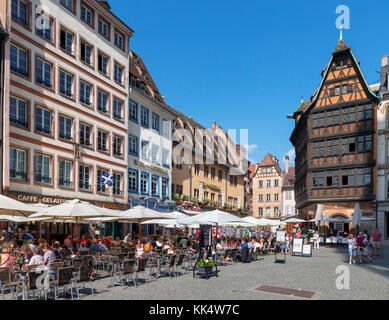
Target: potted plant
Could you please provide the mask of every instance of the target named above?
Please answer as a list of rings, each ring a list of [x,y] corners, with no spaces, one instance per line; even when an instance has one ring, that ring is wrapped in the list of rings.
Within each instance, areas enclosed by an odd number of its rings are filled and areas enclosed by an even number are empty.
[[[215,265],[215,264],[214,260],[202,260],[197,263],[198,268],[198,272],[201,273],[208,273],[212,272],[213,268]]]

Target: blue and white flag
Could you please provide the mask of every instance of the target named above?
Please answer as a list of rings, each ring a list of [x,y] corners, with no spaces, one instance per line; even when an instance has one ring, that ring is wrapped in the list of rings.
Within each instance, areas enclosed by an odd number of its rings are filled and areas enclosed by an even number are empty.
[[[114,183],[114,179],[113,176],[108,173],[104,173],[103,176],[102,175],[99,179],[99,183],[100,182],[109,186],[110,187],[112,187]]]

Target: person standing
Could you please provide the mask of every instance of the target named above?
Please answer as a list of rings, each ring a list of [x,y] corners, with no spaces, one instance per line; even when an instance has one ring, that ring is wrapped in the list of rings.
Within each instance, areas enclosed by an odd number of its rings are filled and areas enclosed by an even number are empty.
[[[318,231],[316,231],[312,238],[314,243],[314,249],[316,250],[320,250],[320,236]]]
[[[375,231],[373,234],[373,255],[378,256],[379,256],[380,248],[380,244],[382,236],[382,234],[377,227]]]
[[[357,248],[355,240],[352,234],[351,233],[348,237],[347,244],[348,244],[349,260],[349,264],[356,263],[355,261],[356,253],[356,248]]]

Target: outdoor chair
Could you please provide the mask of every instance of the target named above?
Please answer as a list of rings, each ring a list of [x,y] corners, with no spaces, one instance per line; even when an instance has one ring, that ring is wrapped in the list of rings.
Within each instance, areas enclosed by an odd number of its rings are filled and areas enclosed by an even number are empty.
[[[120,283],[123,287],[123,278],[124,276],[126,280],[126,284],[128,284],[129,280],[129,276],[131,276],[133,282],[135,287],[136,287],[136,281],[134,276],[135,270],[135,261],[133,260],[124,260],[121,267],[119,276],[120,278]]]
[[[176,257],[175,255],[170,255],[168,261],[165,266],[165,273],[169,273],[169,275],[172,279],[172,270],[174,273],[174,268]]]
[[[79,272],[77,278],[74,279],[74,282],[78,299],[79,301],[79,284],[82,283],[83,285],[83,290],[85,289],[85,285],[86,283],[90,284],[91,288],[92,296],[93,294],[93,287],[92,282],[93,266],[83,265],[81,267],[80,265]]]
[[[62,287],[64,295],[65,297],[65,294],[70,287],[71,297],[72,301],[73,299],[73,288],[72,284],[73,274],[73,268],[71,267],[62,267],[64,268],[59,268],[57,271],[57,280],[52,280],[52,284],[54,288],[54,297],[56,301],[59,291],[59,289]]]
[[[13,300],[15,295],[15,291],[17,292],[18,290],[19,282],[15,281],[13,281],[13,276],[15,275],[12,271],[10,267],[3,267],[5,268],[0,268],[0,287],[2,295],[2,298],[4,301],[5,297],[5,291],[9,289],[12,294],[12,298]]]
[[[54,262],[56,263],[51,263],[47,266],[55,272],[60,268],[62,268],[64,266],[63,262]]]
[[[159,277],[160,275],[160,257],[156,255],[151,255],[148,257],[148,261],[147,266],[149,269],[149,276],[155,279]]]
[[[232,252],[233,261],[236,262],[237,260],[240,261],[242,260],[242,255],[240,251],[238,250],[234,252]]]
[[[138,283],[138,274],[142,272],[144,272],[146,274],[147,259],[148,258],[143,258],[138,260],[138,264],[135,270],[135,283]],[[146,284],[148,282],[147,275],[145,277]]]
[[[94,257],[91,255],[84,255],[86,256],[82,256],[82,264],[83,266],[88,265],[92,266],[94,261]]]
[[[80,258],[76,258],[72,260],[72,265],[73,267],[75,272],[79,271],[80,268],[82,264],[82,259]]]
[[[23,299],[28,301],[29,297],[29,293],[33,292],[32,293],[32,297],[34,301],[35,299],[35,292],[39,290],[42,294],[42,290],[44,294],[44,299],[47,300],[47,290],[50,288],[45,288],[43,285],[41,289],[38,289],[37,284],[37,279],[45,272],[43,271],[39,272],[33,271],[27,273],[26,278],[26,283],[24,283],[22,287],[23,293]],[[41,296],[42,295],[40,293],[40,298]]]
[[[182,253],[178,256],[178,260],[175,263],[174,268],[176,276],[177,277],[179,273],[178,271],[178,267],[181,267],[182,270],[182,266],[184,259],[185,255]]]

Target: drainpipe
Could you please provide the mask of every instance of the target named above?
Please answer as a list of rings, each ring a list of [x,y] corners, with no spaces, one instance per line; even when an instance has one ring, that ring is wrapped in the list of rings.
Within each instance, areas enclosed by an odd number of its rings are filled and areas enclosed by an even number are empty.
[[[389,105],[389,101],[388,100],[386,101],[381,101],[378,106],[377,111],[380,111],[381,108],[385,108]],[[376,228],[378,228],[378,207],[379,201],[376,201]],[[378,166],[377,164],[376,175],[376,185],[378,185],[377,180],[378,182]],[[378,149],[378,131],[377,134],[377,144],[376,148]],[[377,124],[377,132],[378,130],[378,122]],[[377,193],[377,187],[376,189],[376,193]],[[377,195],[376,194],[376,199],[377,199]]]
[[[0,76],[1,74],[0,81],[0,110],[1,114],[0,133],[0,146],[1,150],[0,163],[0,169],[3,168],[3,163],[4,145],[3,141],[4,137],[3,133],[4,119],[4,80],[5,74],[4,76],[5,47],[5,43],[10,35],[6,31],[0,28]],[[3,170],[1,169],[0,176],[0,194],[3,190]]]

